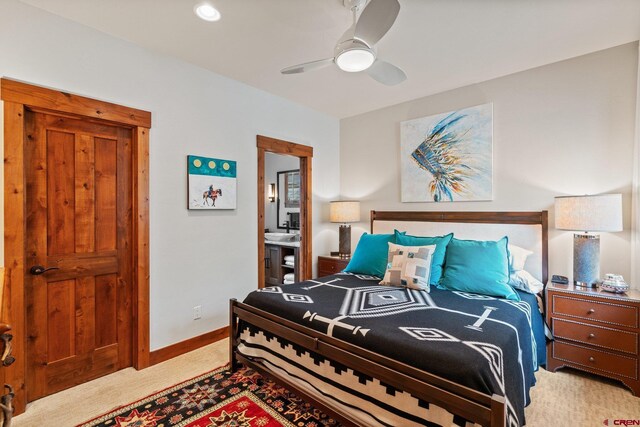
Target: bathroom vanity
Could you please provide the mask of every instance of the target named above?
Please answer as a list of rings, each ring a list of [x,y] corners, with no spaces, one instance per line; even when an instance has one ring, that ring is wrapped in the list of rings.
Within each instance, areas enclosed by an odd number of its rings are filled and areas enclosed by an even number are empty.
[[[283,285],[285,275],[289,273],[293,273],[295,282],[300,282],[298,264],[299,266],[299,252],[300,242],[283,242],[265,241],[265,286]],[[293,256],[293,266],[285,261],[286,256]]]

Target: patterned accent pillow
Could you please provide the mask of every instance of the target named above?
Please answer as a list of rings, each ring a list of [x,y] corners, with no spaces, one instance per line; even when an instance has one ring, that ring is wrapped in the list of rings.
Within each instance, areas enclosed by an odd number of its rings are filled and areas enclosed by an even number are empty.
[[[388,260],[387,268],[383,280],[379,283],[382,285],[398,286],[421,290],[429,292],[430,288],[429,280],[431,267],[431,261],[437,245],[421,246],[405,246],[389,243]]]

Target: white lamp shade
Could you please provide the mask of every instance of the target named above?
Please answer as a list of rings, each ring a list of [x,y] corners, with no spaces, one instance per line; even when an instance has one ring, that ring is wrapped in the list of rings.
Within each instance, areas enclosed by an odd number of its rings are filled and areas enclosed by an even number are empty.
[[[330,221],[334,223],[341,223],[360,222],[360,202],[356,201],[331,201],[330,204]]]
[[[555,198],[555,224],[557,229],[579,231],[597,231],[614,232],[623,230],[622,217],[622,194],[604,194],[602,195],[574,196],[563,196]]]

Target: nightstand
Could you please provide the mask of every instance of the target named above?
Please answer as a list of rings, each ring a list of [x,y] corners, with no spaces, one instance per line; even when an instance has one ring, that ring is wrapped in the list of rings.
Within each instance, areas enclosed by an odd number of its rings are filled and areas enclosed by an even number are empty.
[[[343,258],[336,256],[318,256],[318,277],[326,276],[338,273],[345,269],[349,262],[350,258]]]
[[[547,369],[552,372],[565,366],[618,380],[631,389],[635,396],[640,396],[639,357],[640,311],[640,292],[631,290],[624,294],[613,294],[593,288],[579,288],[571,284],[561,285],[550,283],[546,289],[546,320],[552,331],[555,340],[547,344]]]

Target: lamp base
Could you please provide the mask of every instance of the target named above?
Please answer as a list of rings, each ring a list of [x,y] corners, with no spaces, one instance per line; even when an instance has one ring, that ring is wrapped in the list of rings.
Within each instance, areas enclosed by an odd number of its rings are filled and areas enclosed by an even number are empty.
[[[339,227],[339,249],[338,253],[341,258],[349,258],[351,254],[351,226],[344,224]]]
[[[595,288],[597,287],[597,283],[591,283],[578,281],[574,280],[574,284],[576,287],[589,288]]]
[[[600,246],[600,239],[599,235],[580,234],[574,234],[573,265],[573,277],[575,286],[584,287],[596,287],[600,276],[599,266]]]

